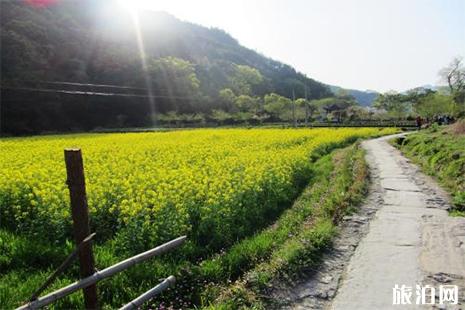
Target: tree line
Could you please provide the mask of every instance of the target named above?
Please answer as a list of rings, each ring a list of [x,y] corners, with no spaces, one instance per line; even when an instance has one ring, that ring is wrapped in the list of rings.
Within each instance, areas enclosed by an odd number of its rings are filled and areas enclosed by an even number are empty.
[[[378,95],[373,106],[383,111],[386,116],[393,117],[398,119],[419,116],[425,119],[433,119],[437,117],[446,116],[456,118],[465,117],[465,67],[462,58],[455,58],[450,64],[441,70],[439,74],[442,79],[447,85],[434,90],[420,87],[408,91],[404,93],[393,92],[393,91]]]

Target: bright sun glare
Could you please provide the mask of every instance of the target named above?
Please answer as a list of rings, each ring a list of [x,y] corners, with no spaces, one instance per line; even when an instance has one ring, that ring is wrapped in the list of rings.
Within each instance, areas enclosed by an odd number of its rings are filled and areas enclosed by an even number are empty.
[[[165,11],[174,14],[182,12],[183,13],[187,12],[192,13],[197,12],[197,6],[195,1],[166,0],[118,0],[120,7],[127,11],[136,11],[140,9],[146,10],[157,11]]]
[[[140,1],[122,0],[118,0],[119,5],[123,8],[127,10],[134,10],[140,8]]]
[[[148,9],[157,11],[161,10],[165,10],[167,6],[166,5],[167,1],[159,0],[118,0],[118,1],[122,8],[133,11],[133,10],[142,9]]]

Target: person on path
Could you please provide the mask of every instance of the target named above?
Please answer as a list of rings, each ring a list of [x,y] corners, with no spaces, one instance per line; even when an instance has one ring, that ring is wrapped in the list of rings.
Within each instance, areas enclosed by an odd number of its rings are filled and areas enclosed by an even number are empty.
[[[421,116],[417,116],[416,119],[416,124],[417,130],[420,130],[422,125],[422,120]]]

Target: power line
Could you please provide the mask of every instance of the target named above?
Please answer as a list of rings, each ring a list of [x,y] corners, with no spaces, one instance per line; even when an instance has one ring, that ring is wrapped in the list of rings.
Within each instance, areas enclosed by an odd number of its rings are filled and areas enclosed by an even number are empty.
[[[23,87],[28,84],[33,86],[47,84],[45,85],[68,86],[75,86],[78,88],[85,88],[89,87],[94,88],[110,88],[120,90],[132,90],[144,92],[148,92],[148,88],[121,85],[101,84],[84,83],[76,82],[55,81],[33,80],[18,80],[12,79],[14,80],[2,80],[1,83],[10,87],[27,88],[35,88],[33,87]],[[172,90],[166,88],[157,87],[157,90],[168,92]],[[59,90],[64,90],[63,88]]]
[[[2,86],[1,89],[17,90],[24,91],[40,92],[49,93],[59,93],[73,95],[99,96],[113,96],[117,97],[140,98],[155,98],[176,99],[189,100],[193,97],[187,96],[179,96],[157,95],[152,95],[152,96],[132,94],[116,93],[94,92],[82,91],[78,91],[47,89],[34,88]]]

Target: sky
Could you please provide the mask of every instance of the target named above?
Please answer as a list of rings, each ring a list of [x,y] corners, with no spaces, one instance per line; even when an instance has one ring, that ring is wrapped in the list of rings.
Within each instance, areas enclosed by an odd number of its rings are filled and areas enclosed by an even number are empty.
[[[448,65],[454,57],[460,56],[465,58],[465,0],[200,0],[120,0],[127,6],[145,8],[157,11],[166,11],[183,20],[209,27],[221,28],[233,36],[243,45],[267,56],[293,66],[299,71],[314,79],[330,84],[352,89],[384,91],[394,90],[401,91],[428,84],[433,85],[442,84],[438,75],[439,70]]]

